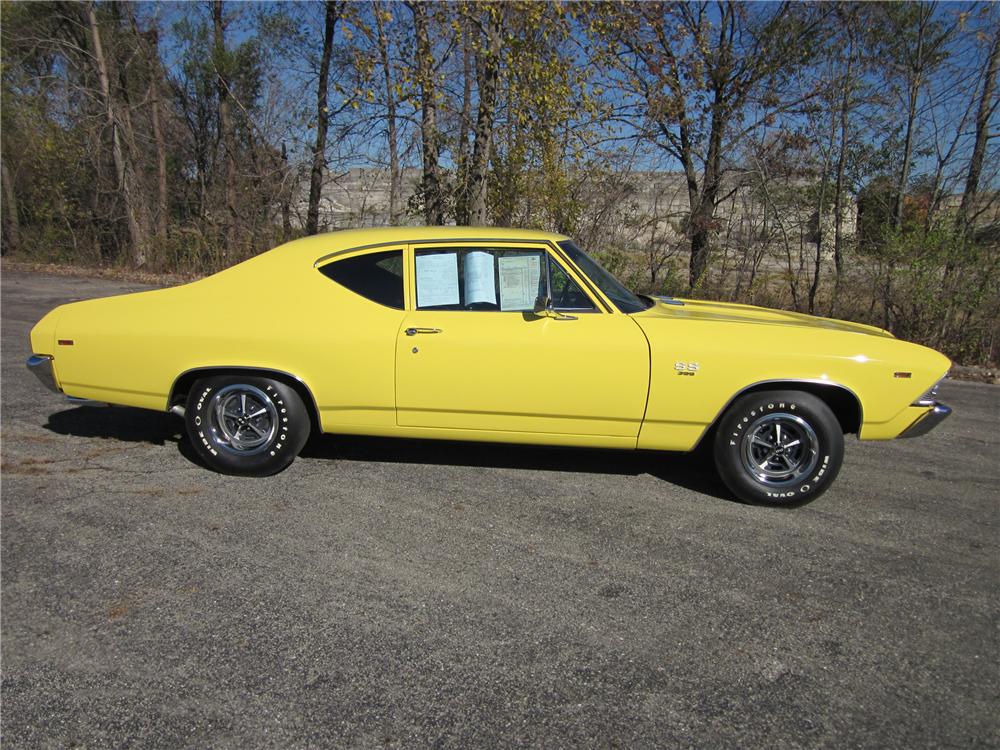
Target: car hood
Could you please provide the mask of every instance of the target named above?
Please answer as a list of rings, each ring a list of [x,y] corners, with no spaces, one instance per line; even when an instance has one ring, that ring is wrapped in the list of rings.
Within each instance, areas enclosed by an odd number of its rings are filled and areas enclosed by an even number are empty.
[[[689,299],[654,297],[655,304],[650,308],[634,315],[638,318],[646,317],[680,319],[787,326],[800,328],[830,330],[893,338],[892,334],[874,326],[786,311],[735,303],[713,302]]]

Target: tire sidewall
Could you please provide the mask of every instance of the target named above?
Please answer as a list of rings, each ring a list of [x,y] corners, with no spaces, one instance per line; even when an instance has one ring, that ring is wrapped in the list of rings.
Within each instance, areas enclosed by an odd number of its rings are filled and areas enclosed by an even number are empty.
[[[311,427],[308,413],[298,394],[284,383],[264,377],[234,375],[212,377],[197,381],[190,390],[185,415],[185,419],[188,435],[195,450],[205,463],[214,470],[227,474],[254,476],[264,476],[276,473],[287,467],[295,458],[307,440]],[[247,385],[263,391],[272,401],[277,411],[279,428],[261,453],[243,456],[220,448],[211,437],[211,429],[215,422],[214,397],[220,390],[231,385]]]
[[[720,475],[726,485],[742,500],[757,504],[780,505],[801,505],[817,498],[827,489],[836,477],[842,464],[844,447],[843,434],[838,420],[822,400],[808,393],[793,391],[772,391],[748,394],[738,399],[726,412],[720,423],[715,442],[715,462]],[[777,486],[767,485],[751,475],[744,467],[741,454],[743,438],[746,430],[754,421],[771,413],[786,413],[804,420],[816,433],[818,444],[817,463],[810,473],[790,486]]]

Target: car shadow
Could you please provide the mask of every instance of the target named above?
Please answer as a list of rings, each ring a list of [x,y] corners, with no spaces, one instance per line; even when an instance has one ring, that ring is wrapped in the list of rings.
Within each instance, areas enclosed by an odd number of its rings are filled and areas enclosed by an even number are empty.
[[[89,438],[116,439],[128,442],[142,442],[160,445],[179,442],[184,432],[183,422],[177,417],[168,413],[126,407],[89,405],[75,407],[51,414],[44,428],[61,435]]]
[[[333,460],[519,469],[636,476],[648,474],[669,483],[730,502],[735,499],[716,474],[707,450],[700,449],[688,454],[519,445],[338,435],[312,436],[300,454],[303,458]],[[200,466],[205,466],[188,441],[182,420],[171,414],[119,406],[82,405],[51,414],[44,428],[60,435],[118,440],[159,445],[174,443],[187,460]]]

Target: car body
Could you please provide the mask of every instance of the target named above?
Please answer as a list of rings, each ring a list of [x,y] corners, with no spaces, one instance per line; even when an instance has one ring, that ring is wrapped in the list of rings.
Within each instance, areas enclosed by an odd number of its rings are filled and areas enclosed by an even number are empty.
[[[928,394],[951,367],[945,356],[870,326],[747,305],[633,296],[564,236],[539,231],[464,227],[414,227],[341,231],[296,240],[203,279],[176,287],[66,304],[51,311],[31,331],[32,367],[67,397],[190,414],[195,388],[213,378],[257,377],[280,385],[288,400],[301,401],[312,429],[332,433],[691,452],[736,402],[756,393],[797,392],[823,403],[845,433],[855,433],[863,440],[882,440],[926,432],[949,413]],[[244,473],[269,473],[281,462]],[[199,426],[189,421],[189,433],[197,440]],[[215,468],[240,472],[238,463]],[[222,453],[240,454],[227,443]]]

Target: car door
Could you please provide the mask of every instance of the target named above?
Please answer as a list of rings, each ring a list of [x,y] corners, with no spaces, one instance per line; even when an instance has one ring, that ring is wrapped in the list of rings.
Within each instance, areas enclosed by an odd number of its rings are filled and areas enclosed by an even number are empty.
[[[504,432],[515,438],[515,433],[591,436],[635,440],[642,420],[648,388],[649,352],[644,333],[628,316],[607,308],[584,290],[585,284],[554,257],[545,244],[451,244],[411,246],[408,258],[411,303],[398,336],[396,356],[396,417],[399,426]],[[547,316],[532,312],[538,295],[554,295],[555,312]]]

